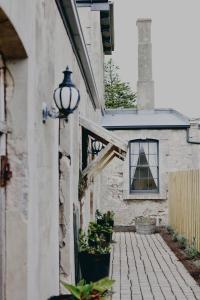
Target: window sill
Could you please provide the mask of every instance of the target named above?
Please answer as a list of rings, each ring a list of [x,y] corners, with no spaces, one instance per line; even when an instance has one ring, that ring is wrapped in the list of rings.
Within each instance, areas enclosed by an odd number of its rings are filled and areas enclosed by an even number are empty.
[[[167,199],[166,195],[165,195],[158,193],[154,192],[156,193],[149,193],[145,192],[147,193],[141,193],[125,194],[123,195],[123,199],[124,201],[131,200],[150,200],[154,201],[159,200],[157,201],[163,200],[163,201],[167,200]]]

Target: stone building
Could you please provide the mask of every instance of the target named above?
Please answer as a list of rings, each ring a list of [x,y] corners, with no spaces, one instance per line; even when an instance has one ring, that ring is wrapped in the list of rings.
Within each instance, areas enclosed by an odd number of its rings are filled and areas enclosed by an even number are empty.
[[[155,216],[159,224],[167,224],[168,210],[168,173],[173,171],[199,168],[200,164],[200,130],[197,122],[191,120],[172,109],[156,109],[154,106],[154,83],[152,77],[152,65],[151,24],[151,19],[140,19],[137,21],[138,31],[138,69],[137,102],[138,106],[136,110],[131,109],[127,110],[123,109],[110,110],[106,110],[102,120],[102,126],[125,140],[129,143],[129,151],[124,162],[112,161],[103,172],[102,179],[101,209],[109,210],[113,209],[116,215],[115,223],[119,225],[127,225],[134,224],[135,217],[140,216]]]
[[[76,275],[75,261],[76,255],[76,236],[81,220],[82,226],[86,226],[98,206],[100,186],[100,175],[93,176],[95,161],[99,169],[103,167],[114,157],[126,152],[126,145],[100,126],[101,115],[104,107],[103,66],[105,54],[111,54],[114,47],[113,26],[113,4],[107,0],[98,1],[50,0],[15,1],[9,0],[0,0],[0,152],[1,158],[0,197],[0,300],[34,300],[44,300],[53,295],[58,295],[62,290],[59,279],[74,282]],[[81,99],[78,109],[68,116],[68,120],[48,118],[44,123],[42,117],[42,108],[53,105],[53,92],[63,79],[62,72],[67,65],[73,73],[71,78],[79,90]],[[95,139],[102,140],[106,146],[98,159],[93,157],[93,165],[88,154],[88,141],[92,142]],[[83,176],[82,171],[88,176],[88,187],[81,201],[78,194],[78,187]]]

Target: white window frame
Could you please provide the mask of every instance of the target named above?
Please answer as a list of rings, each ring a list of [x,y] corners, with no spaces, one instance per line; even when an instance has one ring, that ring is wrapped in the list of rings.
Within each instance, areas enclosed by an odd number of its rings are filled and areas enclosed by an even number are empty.
[[[129,192],[130,194],[134,194],[139,193],[139,194],[146,193],[159,193],[159,141],[155,139],[137,139],[129,141]],[[132,160],[131,155],[132,157],[133,153],[131,153],[131,145],[134,143],[138,143],[140,146],[140,143],[147,143],[147,144],[151,143],[155,143],[157,146],[157,153],[154,154],[157,155],[157,166],[156,164],[157,170],[156,174],[157,184],[157,188],[155,189],[133,189],[131,188],[132,182],[133,179],[131,175],[132,169],[135,166],[132,166]],[[149,166],[150,168],[152,167],[150,166]],[[135,168],[137,167],[136,165]]]

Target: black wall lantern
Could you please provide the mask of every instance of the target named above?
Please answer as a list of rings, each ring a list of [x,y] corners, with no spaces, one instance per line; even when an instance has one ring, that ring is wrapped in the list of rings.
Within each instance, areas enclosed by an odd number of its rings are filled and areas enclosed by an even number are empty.
[[[92,143],[92,154],[97,155],[103,148],[103,143],[102,142],[97,140],[93,140]]]
[[[48,117],[54,118],[65,119],[67,122],[68,116],[68,115],[74,112],[77,108],[79,104],[80,100],[80,95],[79,91],[76,87],[72,82],[71,77],[72,72],[70,71],[68,67],[67,67],[65,71],[63,71],[64,75],[64,77],[63,81],[59,86],[54,92],[53,96],[55,105],[58,110],[57,112],[55,108],[48,109],[47,105],[43,102],[43,123],[45,123]]]

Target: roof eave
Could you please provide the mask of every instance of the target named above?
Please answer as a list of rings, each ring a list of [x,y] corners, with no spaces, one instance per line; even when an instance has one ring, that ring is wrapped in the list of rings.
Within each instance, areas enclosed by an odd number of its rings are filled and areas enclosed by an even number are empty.
[[[92,12],[93,11],[100,11],[101,30],[102,36],[102,40],[104,52],[105,55],[111,55],[114,50],[114,5],[111,1],[105,0],[94,0],[90,1],[86,0],[76,0],[77,6],[82,7],[91,7]]]
[[[65,28],[71,42],[72,47],[78,63],[88,91],[90,98],[95,109],[97,108],[101,108],[100,99],[94,75],[89,56],[84,37],[81,26],[80,21],[75,3],[73,0],[55,0],[62,19]]]
[[[150,130],[155,129],[186,129],[190,127],[190,125],[152,125],[146,126],[148,125],[134,126],[135,125],[127,126],[111,126],[101,125],[108,130],[130,130],[135,129],[133,130],[148,129]]]
[[[102,37],[104,52],[105,55],[111,55],[114,50],[114,5],[112,2],[108,2],[109,6],[109,10],[107,11],[101,11],[101,27]],[[105,22],[107,19],[107,25],[106,27]]]

